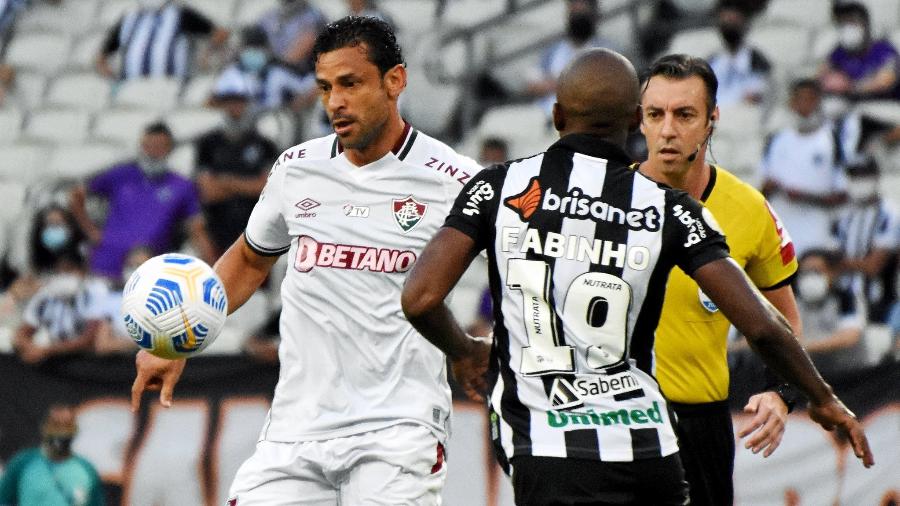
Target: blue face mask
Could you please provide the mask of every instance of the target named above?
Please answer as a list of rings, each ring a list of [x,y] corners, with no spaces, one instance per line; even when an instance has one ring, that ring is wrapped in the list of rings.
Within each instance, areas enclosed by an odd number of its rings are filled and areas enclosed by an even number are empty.
[[[67,227],[58,225],[49,225],[41,232],[41,241],[44,246],[51,251],[58,252],[68,243],[70,234]]]
[[[242,67],[243,67],[250,72],[258,72],[266,65],[268,58],[266,51],[259,49],[244,49],[240,54],[239,58]]]

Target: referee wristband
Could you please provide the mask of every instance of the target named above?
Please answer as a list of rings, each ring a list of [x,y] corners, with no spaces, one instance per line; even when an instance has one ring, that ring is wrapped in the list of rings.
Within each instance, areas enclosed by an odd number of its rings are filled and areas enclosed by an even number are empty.
[[[799,395],[795,388],[784,382],[772,390],[781,398],[786,405],[789,413],[791,413],[794,409]]]

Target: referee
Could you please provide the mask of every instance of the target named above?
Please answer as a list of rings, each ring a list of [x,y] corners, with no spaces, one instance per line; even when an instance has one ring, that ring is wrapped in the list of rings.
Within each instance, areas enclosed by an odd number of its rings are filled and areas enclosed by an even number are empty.
[[[724,231],[732,255],[763,295],[785,316],[798,336],[801,328],[800,318],[790,283],[798,268],[790,238],[774,212],[760,193],[724,169],[706,162],[705,152],[719,116],[715,101],[718,82],[706,60],[685,55],[667,55],[653,63],[647,74],[642,95],[642,132],[647,139],[648,158],[638,169],[648,177],[686,191],[712,211]],[[695,505],[729,505],[733,503],[734,432],[728,405],[729,375],[727,360],[727,339],[730,323],[692,279],[676,267],[670,275],[662,315],[656,336],[657,377],[662,389],[678,416],[679,447],[690,487],[691,503]],[[755,417],[737,433],[742,437],[749,436],[744,446],[767,457],[777,448],[783,435],[791,398],[786,386],[752,396],[744,410]]]

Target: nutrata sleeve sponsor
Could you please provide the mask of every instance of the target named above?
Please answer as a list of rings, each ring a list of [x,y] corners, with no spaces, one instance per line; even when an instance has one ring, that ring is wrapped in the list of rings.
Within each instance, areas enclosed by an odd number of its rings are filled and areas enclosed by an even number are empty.
[[[376,272],[407,272],[416,261],[416,254],[411,251],[355,245],[339,244],[320,242],[308,236],[299,236],[298,241],[297,252],[293,268],[300,272],[308,272],[315,267],[320,267],[371,271]]]

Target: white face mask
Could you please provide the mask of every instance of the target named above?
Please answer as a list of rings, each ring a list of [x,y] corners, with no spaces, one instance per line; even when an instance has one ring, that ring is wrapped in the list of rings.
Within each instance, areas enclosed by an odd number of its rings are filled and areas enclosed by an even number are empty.
[[[800,297],[806,301],[814,304],[823,301],[827,296],[830,288],[828,278],[823,274],[816,272],[807,272],[800,275],[798,279],[798,289]]]
[[[850,199],[854,201],[865,201],[875,196],[878,190],[878,178],[865,177],[867,178],[853,178],[848,181],[847,188],[847,192]]]
[[[141,153],[138,158],[138,164],[141,169],[148,177],[153,178],[160,176],[167,172],[168,168],[165,158],[161,159],[157,159],[151,158],[145,154]]]
[[[862,47],[865,36],[865,29],[861,25],[854,23],[846,23],[838,26],[838,39],[840,46],[849,51],[857,51]]]
[[[825,115],[820,111],[816,111],[808,116],[804,116],[794,113],[796,127],[798,131],[804,134],[808,134],[816,131],[825,123]]]

